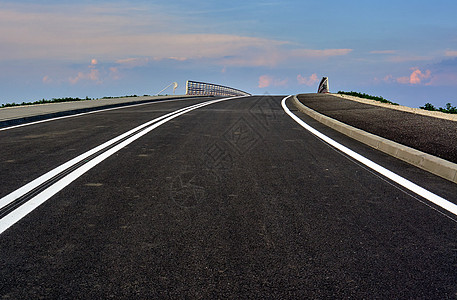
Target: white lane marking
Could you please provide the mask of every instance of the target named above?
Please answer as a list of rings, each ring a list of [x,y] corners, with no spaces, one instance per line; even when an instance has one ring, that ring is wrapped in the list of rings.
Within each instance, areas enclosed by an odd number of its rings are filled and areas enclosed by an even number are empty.
[[[87,157],[92,154],[118,141],[122,138],[139,129],[148,127],[110,149],[102,153],[64,177],[7,215],[0,220],[0,234],[10,227],[25,216],[47,200],[79,177],[102,161],[144,135],[165,123],[179,116],[199,108],[222,101],[231,100],[243,97],[235,97],[213,100],[186,107],[153,120],[142,125],[85,153],[63,165],[49,172],[25,186],[17,190],[1,199],[2,207],[15,200],[40,184]],[[6,199],[8,203],[2,203]]]
[[[424,198],[451,213],[457,216],[457,205],[427,190],[391,171],[381,166],[346,147],[323,134],[311,127],[290,111],[285,104],[287,99],[292,96],[288,96],[283,99],[281,103],[283,108],[286,113],[300,125],[307,130],[319,138],[332,146],[342,152],[363,164],[364,165],[388,178],[407,189]]]
[[[181,98],[183,99],[178,99],[164,100],[162,101],[160,100],[152,102],[142,103],[129,105],[118,107],[103,109],[88,112],[58,117],[27,123],[16,125],[11,126],[3,128],[0,128],[0,131],[4,131],[20,127],[28,126],[51,121],[69,118],[76,117],[84,115],[91,114],[108,111],[134,107],[139,106],[158,103],[181,101],[194,99],[196,98]]]
[[[56,168],[46,173],[20,188],[7,195],[0,199],[0,209],[7,205],[16,199],[22,196],[35,188],[53,177],[99,151],[110,146],[115,143],[129,135],[148,126],[152,124],[175,114],[193,107],[199,107],[200,104],[196,104],[191,106],[186,107],[167,114],[145,123],[132,129],[125,133],[102,144],[80,155]]]

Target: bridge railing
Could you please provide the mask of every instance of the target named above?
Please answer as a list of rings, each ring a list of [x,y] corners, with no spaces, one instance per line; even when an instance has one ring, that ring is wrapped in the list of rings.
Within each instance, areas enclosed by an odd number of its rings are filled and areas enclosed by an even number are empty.
[[[186,95],[202,95],[225,96],[250,96],[251,94],[240,90],[220,85],[202,82],[192,81],[188,80],[186,86]]]

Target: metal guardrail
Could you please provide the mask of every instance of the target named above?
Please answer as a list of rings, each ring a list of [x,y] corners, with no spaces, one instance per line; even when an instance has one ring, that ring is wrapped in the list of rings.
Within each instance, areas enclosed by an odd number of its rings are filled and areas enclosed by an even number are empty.
[[[250,96],[251,94],[240,90],[224,86],[209,83],[193,81],[188,80],[186,86],[186,95],[202,95],[225,96]]]

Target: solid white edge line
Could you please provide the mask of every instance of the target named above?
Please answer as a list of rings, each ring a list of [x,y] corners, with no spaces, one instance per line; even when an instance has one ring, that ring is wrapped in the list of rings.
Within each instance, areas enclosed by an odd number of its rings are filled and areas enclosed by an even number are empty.
[[[291,95],[284,98],[281,103],[284,111],[295,121],[304,128],[325,142],[363,164],[373,170],[379,173],[400,185],[409,190],[433,203],[451,213],[457,216],[457,205],[425,189],[412,182],[389,170],[368,159],[348,148],[330,138],[316,130],[307,124],[288,109],[285,103],[288,98],[293,97]]]
[[[178,111],[168,114],[166,118],[162,117],[161,121],[157,122],[148,128],[138,133],[110,149],[102,153],[88,162],[61,179],[7,215],[0,220],[0,234],[6,230],[57,193],[79,177],[113,154],[117,152],[129,144],[151,131],[165,123],[179,116],[199,108],[212,104],[223,101],[246,97],[245,95],[240,97],[233,97],[214,100],[209,101],[181,109]]]
[[[169,113],[150,121],[138,126],[133,129],[94,148],[78,156],[56,168],[46,173],[18,189],[5,196],[0,199],[0,209],[17,199],[56,175],[78,163],[86,158],[99,151],[110,146],[115,143],[134,132],[139,130],[163,119],[190,108],[195,107],[199,107],[200,103],[179,109],[173,112]]]
[[[111,108],[97,110],[88,112],[58,117],[27,123],[16,125],[11,126],[3,128],[0,128],[0,131],[4,131],[16,128],[32,125],[43,123],[56,120],[64,119],[68,118],[81,116],[83,115],[92,114],[100,112],[104,112],[108,111],[134,107],[139,106],[158,103],[162,103],[180,101],[195,99],[191,97],[189,98],[176,99],[164,100],[160,100],[151,102],[134,104]],[[54,113],[58,113],[60,112],[56,112]]]

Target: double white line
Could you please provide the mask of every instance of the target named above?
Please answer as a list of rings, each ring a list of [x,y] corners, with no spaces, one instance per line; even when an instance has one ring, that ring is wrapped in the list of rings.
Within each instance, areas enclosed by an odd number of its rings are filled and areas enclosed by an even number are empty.
[[[230,100],[243,97],[231,97],[204,102],[183,108],[167,114],[143,124],[86,152],[41,176],[4,197],[0,199],[0,234],[17,222],[51,197],[82,175],[107,158],[149,132],[169,121],[179,116],[202,107],[223,101]]]

